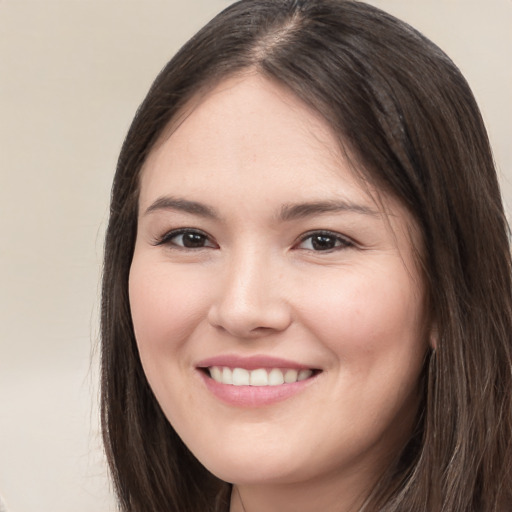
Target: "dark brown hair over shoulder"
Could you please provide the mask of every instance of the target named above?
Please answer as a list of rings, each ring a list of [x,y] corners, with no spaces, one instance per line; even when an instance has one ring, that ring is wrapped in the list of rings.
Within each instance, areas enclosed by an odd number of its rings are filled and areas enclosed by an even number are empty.
[[[128,293],[128,277],[136,238],[139,173],[150,150],[182,106],[198,91],[232,75],[252,69],[286,87],[322,115],[361,168],[365,178],[403,203],[418,224],[422,239],[421,264],[425,280],[436,347],[425,362],[424,393],[415,435],[369,496],[363,508],[365,512],[504,512],[511,502],[512,470],[512,319],[509,235],[486,131],[470,89],[457,68],[441,50],[409,26],[371,6],[351,0],[243,0],[228,7],[193,37],[163,69],[138,111],[122,148],[112,190],[110,217],[106,239],[102,299],[102,358],[101,409],[104,443],[122,512],[199,512],[227,510],[229,486],[208,473],[183,444],[160,409],[150,389],[140,363],[131,320]]]

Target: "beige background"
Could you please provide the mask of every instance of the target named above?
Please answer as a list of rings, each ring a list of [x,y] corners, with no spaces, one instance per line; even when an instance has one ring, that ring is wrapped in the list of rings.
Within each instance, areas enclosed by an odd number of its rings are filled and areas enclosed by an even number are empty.
[[[98,338],[99,279],[103,233],[107,217],[109,190],[118,151],[135,110],[157,72],[184,41],[229,1],[225,0],[122,0],[0,0],[0,423],[0,490],[14,512],[105,512],[114,510],[100,448],[96,404],[97,359],[91,352]],[[512,206],[512,153],[510,141],[512,122],[512,0],[376,0],[371,2],[405,19],[436,41],[459,65],[473,87],[489,129],[508,205]]]

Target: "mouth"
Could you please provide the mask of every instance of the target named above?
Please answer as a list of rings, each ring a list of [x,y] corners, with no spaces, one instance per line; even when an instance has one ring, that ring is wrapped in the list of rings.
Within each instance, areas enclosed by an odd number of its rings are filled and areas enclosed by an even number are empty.
[[[237,367],[232,368],[227,366],[211,366],[206,368],[201,368],[207,375],[216,382],[221,384],[237,386],[256,386],[260,387],[267,386],[280,386],[284,384],[291,384],[309,379],[320,370],[308,369],[282,368],[259,368],[250,370],[245,368]]]
[[[223,402],[233,406],[242,407],[255,407],[266,406],[284,400],[302,392],[316,381],[316,378],[323,370],[291,361],[278,358],[263,356],[240,357],[233,355],[223,355],[204,360],[196,366],[208,390]]]
[[[226,354],[206,359],[198,363],[196,368],[208,390],[215,396],[223,402],[236,407],[255,407],[266,406],[290,398],[295,395],[300,394],[314,383],[323,370],[297,362],[279,358],[261,355],[242,357],[232,354]]]

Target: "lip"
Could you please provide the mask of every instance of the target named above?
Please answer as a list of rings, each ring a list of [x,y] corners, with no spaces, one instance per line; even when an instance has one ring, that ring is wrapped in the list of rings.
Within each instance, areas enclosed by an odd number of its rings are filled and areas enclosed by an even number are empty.
[[[305,380],[276,386],[238,386],[219,383],[212,379],[205,370],[209,367],[214,366],[236,368],[243,368],[248,370],[277,368],[288,369],[315,369],[310,366],[284,359],[260,355],[245,357],[234,355],[220,355],[200,361],[196,366],[197,372],[202,379],[208,391],[225,404],[236,407],[245,408],[254,408],[272,405],[290,398],[302,392],[315,382],[321,372],[315,371],[311,377]]]
[[[277,368],[295,369],[299,370],[306,369],[316,369],[311,366],[280,358],[261,355],[257,355],[246,357],[230,354],[212,357],[201,361],[195,367],[205,369],[214,366],[234,368],[243,368],[249,370],[253,370],[262,368],[266,369]]]

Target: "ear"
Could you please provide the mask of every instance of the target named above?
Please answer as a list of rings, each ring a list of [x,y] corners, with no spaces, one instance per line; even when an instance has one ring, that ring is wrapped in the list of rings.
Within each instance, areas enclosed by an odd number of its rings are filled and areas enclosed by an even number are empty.
[[[436,350],[438,348],[438,344],[439,334],[436,322],[433,322],[430,328],[429,333],[429,345],[432,350]]]

